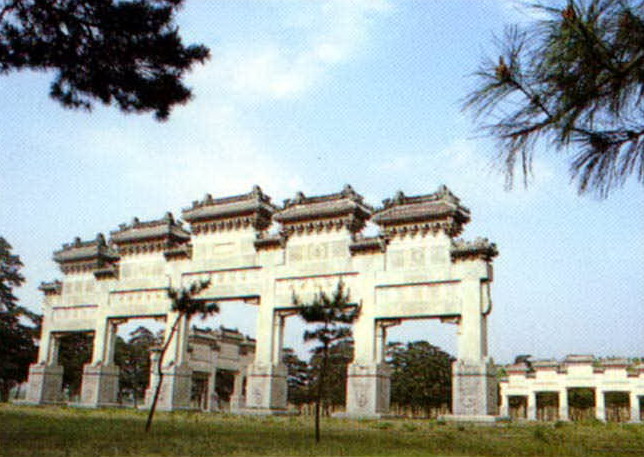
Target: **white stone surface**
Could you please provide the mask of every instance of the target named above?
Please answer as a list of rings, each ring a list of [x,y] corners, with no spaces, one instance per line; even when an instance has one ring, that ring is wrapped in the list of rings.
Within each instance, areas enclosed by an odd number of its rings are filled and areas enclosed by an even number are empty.
[[[39,362],[51,362],[49,335],[54,332],[89,331],[95,332],[93,359],[84,379],[83,402],[98,405],[107,403],[113,389],[110,379],[115,374],[109,368],[114,339],[113,322],[134,317],[155,317],[175,321],[166,292],[168,287],[184,287],[199,279],[211,279],[210,287],[199,296],[204,299],[237,300],[258,303],[256,358],[248,368],[246,407],[256,410],[286,410],[286,371],[281,361],[284,321],[288,316],[294,293],[303,303],[321,291],[332,292],[340,280],[347,286],[353,303],[361,306],[361,314],[354,326],[355,358],[349,369],[347,414],[359,416],[387,414],[389,406],[389,373],[381,358],[385,340],[379,322],[392,319],[447,318],[458,323],[458,367],[455,371],[454,413],[460,415],[496,415],[496,400],[488,361],[486,319],[492,308],[489,288],[492,278],[491,258],[496,254],[495,248],[484,240],[469,244],[455,240],[470,214],[445,187],[430,196],[416,197],[395,196],[378,214],[388,213],[380,221],[384,237],[375,248],[353,249],[362,239],[359,233],[369,210],[349,187],[339,194],[322,197],[297,197],[282,210],[268,204],[258,188],[248,195],[194,203],[191,215],[212,207],[218,211],[215,220],[190,218],[193,231],[189,241],[192,255],[172,255],[176,240],[131,242],[118,261],[109,264],[106,272],[100,256],[87,260],[72,253],[108,249],[106,244],[77,243],[63,248],[69,260],[61,291],[47,291],[43,306],[44,320]],[[163,387],[163,409],[183,408],[189,395],[189,367],[186,355],[188,322],[183,322],[163,364],[169,371]],[[254,243],[266,237],[266,211],[305,215],[283,219],[281,231],[289,236],[262,248]],[[153,226],[161,229],[174,223],[171,217],[157,223],[138,223],[119,228],[131,238],[141,236]],[[416,203],[432,207],[424,213],[417,211]],[[29,382],[35,387],[39,382],[35,370]],[[253,214],[231,211],[242,207]],[[306,204],[316,210],[308,215]],[[465,374],[475,369],[476,375]]]

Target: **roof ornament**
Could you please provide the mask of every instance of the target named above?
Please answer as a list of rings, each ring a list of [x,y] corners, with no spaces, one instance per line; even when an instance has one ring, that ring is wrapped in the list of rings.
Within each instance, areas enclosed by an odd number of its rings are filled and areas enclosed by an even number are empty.
[[[211,203],[213,200],[213,198],[211,194],[210,193],[206,193],[203,200],[203,203]],[[195,206],[194,204],[193,202],[193,206]]]
[[[455,203],[459,203],[460,199],[454,195],[446,185],[442,184],[443,185],[439,186],[437,193],[436,191],[436,196],[440,199],[450,202]]]
[[[172,213],[170,212],[166,212],[163,219],[164,221],[170,224],[174,223],[174,219]]]
[[[341,193],[342,196],[350,198],[354,197],[354,199],[357,195],[355,191],[350,184],[345,184]]]
[[[96,237],[96,240],[99,246],[106,246],[106,242],[103,234],[102,233],[98,233]]]
[[[295,204],[300,204],[305,200],[305,196],[303,192],[299,191],[296,194],[294,201]]]
[[[263,196],[263,194],[262,190],[259,185],[253,185],[251,194],[255,197],[259,197]]]
[[[74,243],[73,243],[75,247],[79,247],[81,245],[81,241],[80,236],[79,238],[78,236],[74,238]]]
[[[140,222],[140,221],[138,217],[134,217],[131,224],[133,228],[139,226]]]

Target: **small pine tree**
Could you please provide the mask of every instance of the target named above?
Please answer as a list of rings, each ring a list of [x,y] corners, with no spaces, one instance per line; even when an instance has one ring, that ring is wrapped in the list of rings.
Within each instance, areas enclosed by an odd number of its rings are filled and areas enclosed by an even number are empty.
[[[178,314],[171,328],[170,334],[162,346],[157,367],[158,380],[145,428],[146,433],[150,430],[161,390],[163,375],[162,367],[165,354],[175,334],[182,319],[189,319],[198,314],[205,318],[205,317],[219,312],[219,307],[217,303],[210,301],[197,299],[196,296],[210,285],[210,280],[203,280],[205,281],[196,282],[186,288],[180,289],[168,288],[168,296],[172,302],[171,307],[172,311]]]
[[[314,296],[310,303],[302,303],[294,294],[292,302],[298,309],[299,316],[307,323],[317,325],[313,331],[306,330],[304,334],[304,342],[316,341],[320,344],[311,351],[321,356],[321,361],[316,382],[317,388],[315,395],[315,441],[320,442],[320,422],[321,402],[324,394],[325,382],[325,376],[329,359],[329,350],[332,345],[348,340],[351,336],[350,324],[356,320],[360,312],[360,308],[350,304],[350,295],[348,291],[345,293],[343,282],[339,282],[336,289],[331,296],[322,291]]]

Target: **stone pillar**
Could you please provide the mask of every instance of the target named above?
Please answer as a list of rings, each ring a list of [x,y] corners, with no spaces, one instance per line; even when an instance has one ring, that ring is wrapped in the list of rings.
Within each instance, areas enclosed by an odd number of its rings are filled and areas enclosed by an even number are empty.
[[[208,379],[207,400],[207,411],[217,411],[219,408],[218,400],[218,396],[216,392],[216,382],[217,372],[218,356],[219,356],[218,352],[214,352],[213,362],[212,365],[212,369]]]
[[[241,410],[245,407],[245,403],[244,399],[243,390],[244,373],[240,371],[234,374],[234,382],[233,391],[230,398],[230,406],[231,412],[237,412]]]
[[[537,420],[537,392],[530,392],[527,397],[527,419],[533,421]]]
[[[568,421],[569,419],[568,391],[566,387],[559,391],[559,421]]]
[[[606,422],[605,401],[605,393],[599,388],[595,388],[595,413],[596,419]]]
[[[381,417],[389,413],[390,401],[390,382],[391,370],[385,362],[386,338],[386,329],[390,326],[399,324],[400,320],[375,320],[373,316],[368,315],[364,311],[374,308],[367,306],[363,303],[363,313],[358,319],[354,327],[355,349],[354,361],[348,366],[347,377],[347,392],[346,415],[350,417]]]
[[[486,326],[486,318],[482,313],[482,308],[489,308],[489,294],[483,294],[482,287],[488,287],[478,279],[469,279],[463,281],[461,285],[462,308],[458,331],[458,357],[452,366],[453,385],[452,414],[456,416],[471,416],[475,419],[498,414],[498,397],[496,373],[493,361],[487,357]]]
[[[635,423],[640,423],[641,421],[640,398],[635,392],[631,391],[629,399],[630,401],[630,422]]]
[[[119,380],[119,368],[113,363],[114,350],[117,328],[120,321],[113,321],[105,319],[97,327],[94,338],[93,357],[92,362],[83,366],[83,375],[81,389],[81,405],[88,407],[96,407],[113,406],[117,404]]]
[[[500,407],[500,416],[505,417],[509,417],[510,415],[509,400],[510,395],[504,394],[502,396],[502,401]]]
[[[246,397],[246,405],[247,409],[261,410],[267,412],[278,412],[287,410],[287,369],[281,360],[283,340],[283,335],[286,317],[296,311],[280,312],[268,307],[261,310],[262,303],[258,319],[258,335],[268,335],[268,338],[258,338],[254,362],[248,366],[248,387]]]
[[[192,371],[187,362],[187,354],[189,321],[183,316],[178,323],[176,332],[166,351],[162,360],[160,360],[160,353],[152,356],[154,363],[150,364],[154,373],[151,377],[151,381],[146,400],[146,406],[150,407],[159,381],[158,370],[158,364],[161,363],[163,376],[159,398],[157,404],[157,410],[164,411],[182,410],[191,409]],[[172,328],[177,318],[176,313],[170,313],[168,317],[164,340],[165,342],[170,337]]]
[[[63,398],[62,391],[63,367],[58,365],[58,355],[60,342],[58,335],[50,332],[43,332],[41,339],[41,345],[39,352],[38,363],[30,365],[29,369],[28,386],[26,397],[26,402],[36,404],[49,404],[62,402]]]

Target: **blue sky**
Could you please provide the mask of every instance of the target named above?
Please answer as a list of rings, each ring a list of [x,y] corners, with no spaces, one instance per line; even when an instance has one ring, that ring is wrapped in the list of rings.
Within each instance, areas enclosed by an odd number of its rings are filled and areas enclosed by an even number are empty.
[[[360,1],[187,1],[177,20],[187,42],[203,42],[211,48],[212,59],[187,77],[196,97],[190,104],[176,109],[167,123],[156,123],[151,116],[124,115],[114,108],[97,106],[91,113],[65,110],[47,97],[50,75],[27,72],[0,77],[0,230],[24,261],[27,284],[18,292],[25,305],[39,310],[38,282],[61,276],[50,254],[77,235],[89,239],[137,216],[143,220],[160,217],[169,210],[175,213],[207,192],[222,196],[246,192],[257,183],[278,203],[301,190],[308,195],[336,192],[347,182],[375,205],[400,189],[409,195],[433,192],[441,183],[449,186],[473,212],[464,237],[486,236],[497,243],[501,254],[495,263],[494,306],[490,326],[491,355],[499,362],[510,362],[517,353],[540,357],[562,357],[569,353],[644,356],[644,248],[642,187],[632,181],[605,201],[579,195],[569,183],[567,158],[562,154],[540,149],[530,187],[505,192],[503,177],[492,164],[496,145],[475,131],[471,118],[460,111],[460,101],[475,82],[470,76],[483,55],[493,55],[492,35],[501,33],[504,24],[530,20],[529,13],[507,0]],[[393,339],[424,339],[454,351],[454,327],[432,323],[409,323],[391,331]],[[254,320],[239,307],[225,306],[220,322],[254,334]],[[289,325],[287,344],[299,345],[300,327]]]

